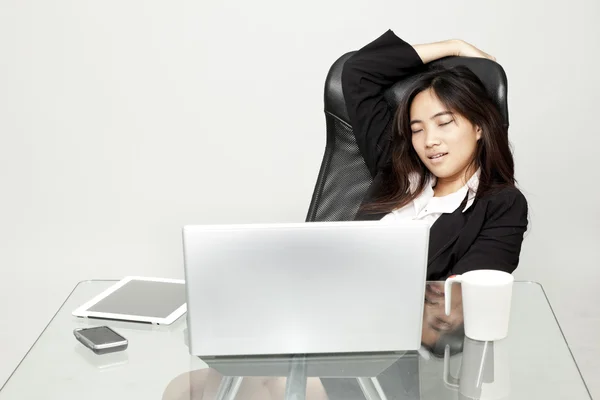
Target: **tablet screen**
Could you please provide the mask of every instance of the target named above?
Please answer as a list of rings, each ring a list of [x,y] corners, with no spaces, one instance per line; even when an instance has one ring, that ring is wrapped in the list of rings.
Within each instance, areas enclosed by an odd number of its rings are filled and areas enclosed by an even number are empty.
[[[130,315],[148,317],[161,318],[165,318],[183,305],[186,301],[185,285],[177,283],[156,281],[136,280],[131,280],[115,291],[89,308],[88,311],[93,312]]]

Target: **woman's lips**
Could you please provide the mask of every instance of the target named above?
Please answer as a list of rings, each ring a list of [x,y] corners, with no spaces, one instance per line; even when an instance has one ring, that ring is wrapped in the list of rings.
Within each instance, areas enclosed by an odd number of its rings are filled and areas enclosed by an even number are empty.
[[[428,157],[430,162],[433,164],[438,164],[444,161],[448,153],[440,153],[439,155],[435,155],[431,157]]]

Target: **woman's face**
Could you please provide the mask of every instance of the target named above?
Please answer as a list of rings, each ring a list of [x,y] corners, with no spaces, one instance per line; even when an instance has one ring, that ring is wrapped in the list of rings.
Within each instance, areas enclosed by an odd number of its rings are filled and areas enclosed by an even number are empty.
[[[475,154],[477,142],[481,137],[481,130],[465,118],[458,114],[450,112],[440,101],[430,88],[414,96],[410,109],[410,116],[413,146],[419,157],[431,173],[442,179],[458,179],[468,171],[466,171]]]

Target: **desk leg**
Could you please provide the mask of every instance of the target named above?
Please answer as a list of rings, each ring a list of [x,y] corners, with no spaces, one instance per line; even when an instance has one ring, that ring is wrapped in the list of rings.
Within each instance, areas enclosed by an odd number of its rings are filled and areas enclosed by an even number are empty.
[[[222,378],[220,383],[216,398],[216,400],[234,400],[241,385],[243,377],[234,377],[226,376]]]
[[[286,381],[285,400],[306,400],[307,375],[307,369],[306,360],[304,356],[293,357],[291,365],[290,372]]]
[[[366,399],[367,400],[387,400],[387,397],[384,392],[376,377],[370,378],[366,378],[356,378],[359,385]]]

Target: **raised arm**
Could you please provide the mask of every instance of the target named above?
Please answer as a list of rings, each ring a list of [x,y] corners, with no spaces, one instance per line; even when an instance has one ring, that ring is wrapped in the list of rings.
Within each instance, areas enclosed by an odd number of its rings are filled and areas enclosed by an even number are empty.
[[[391,136],[391,125],[395,110],[391,109],[384,97],[384,91],[403,78],[412,74],[426,63],[448,56],[465,56],[493,58],[461,40],[453,40],[412,46],[395,35],[393,31],[389,30],[378,38],[359,50],[345,63],[342,74],[342,86],[349,117],[358,146],[372,176],[376,175],[378,171],[389,159],[389,148]]]

